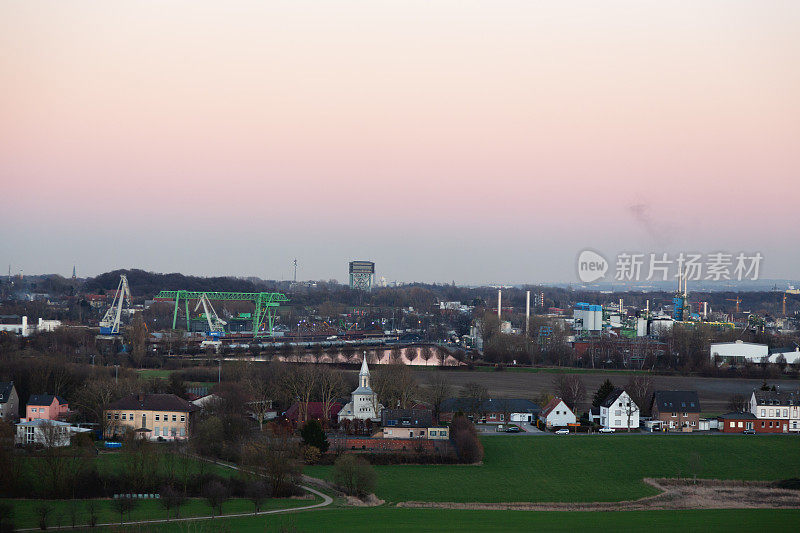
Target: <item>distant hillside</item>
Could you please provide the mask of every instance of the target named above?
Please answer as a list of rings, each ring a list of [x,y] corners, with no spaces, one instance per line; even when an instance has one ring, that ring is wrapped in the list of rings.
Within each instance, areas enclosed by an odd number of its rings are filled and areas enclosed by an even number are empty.
[[[230,277],[205,277],[189,276],[178,273],[163,274],[133,269],[131,270],[117,270],[109,272],[87,279],[83,289],[87,292],[94,293],[105,291],[113,291],[117,288],[121,274],[126,274],[133,297],[151,297],[163,290],[224,291],[257,292],[263,289],[258,289],[252,281]]]

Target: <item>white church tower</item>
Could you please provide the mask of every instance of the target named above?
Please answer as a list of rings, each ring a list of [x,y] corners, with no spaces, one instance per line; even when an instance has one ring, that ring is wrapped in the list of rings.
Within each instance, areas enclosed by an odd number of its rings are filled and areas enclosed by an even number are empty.
[[[370,386],[370,374],[365,355],[359,374],[359,385],[351,394],[351,401],[343,407],[339,413],[338,418],[340,422],[346,419],[352,420],[356,419],[363,420],[377,420],[380,416],[383,406],[377,402],[377,396]]]

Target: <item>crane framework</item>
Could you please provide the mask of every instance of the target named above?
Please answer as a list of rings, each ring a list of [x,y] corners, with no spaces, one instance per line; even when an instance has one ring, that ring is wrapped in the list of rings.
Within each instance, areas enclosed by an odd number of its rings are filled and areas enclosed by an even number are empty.
[[[255,307],[253,314],[253,333],[254,337],[272,335],[275,316],[280,303],[290,301],[283,293],[269,293],[265,292],[255,293],[200,291],[176,290],[178,291],[161,291],[155,298],[160,299],[167,299],[174,300],[175,304],[172,329],[176,329],[179,308],[181,300],[184,300],[187,331],[190,327],[189,301],[202,299],[218,301],[249,301],[254,303]],[[261,331],[262,325],[266,327],[265,331]]]
[[[126,297],[129,305],[131,302],[131,295],[126,275],[122,274],[120,280],[111,307],[107,310],[103,318],[99,323],[101,335],[119,335],[121,315]]]

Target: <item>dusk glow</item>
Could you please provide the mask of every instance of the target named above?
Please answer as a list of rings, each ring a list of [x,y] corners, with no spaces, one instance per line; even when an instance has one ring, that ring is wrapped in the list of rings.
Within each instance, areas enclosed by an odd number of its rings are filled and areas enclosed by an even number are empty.
[[[289,278],[292,258],[299,258],[301,278],[346,278],[346,262],[354,258],[372,259],[386,279],[471,283],[569,281],[580,249],[663,251],[759,251],[765,255],[763,277],[797,277],[800,185],[800,5],[795,2],[703,2],[692,4],[642,2],[541,4],[532,2],[190,2],[5,2],[0,9],[0,182],[2,189],[0,265],[35,273],[70,273],[74,262],[83,276],[127,266],[159,271]]]

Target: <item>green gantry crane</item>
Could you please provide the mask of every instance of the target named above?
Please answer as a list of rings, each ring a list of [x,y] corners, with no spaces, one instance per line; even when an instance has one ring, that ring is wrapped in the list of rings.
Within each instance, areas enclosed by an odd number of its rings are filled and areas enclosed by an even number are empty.
[[[225,301],[254,301],[255,308],[252,315],[253,323],[253,337],[272,335],[276,312],[281,302],[289,302],[288,298],[283,293],[270,293],[266,292],[254,293],[202,291],[177,290],[175,291],[162,291],[156,295],[155,299],[165,299],[174,300],[175,304],[172,329],[176,329],[180,301],[184,300],[187,325],[187,332],[190,328],[189,301],[201,299],[205,296],[206,300]],[[265,331],[261,331],[262,326],[268,327]]]

